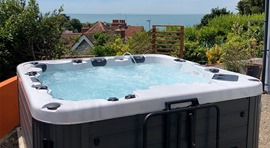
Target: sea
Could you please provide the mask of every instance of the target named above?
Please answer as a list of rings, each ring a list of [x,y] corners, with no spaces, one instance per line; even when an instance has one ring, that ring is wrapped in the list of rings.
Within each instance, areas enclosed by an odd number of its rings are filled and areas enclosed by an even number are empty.
[[[152,28],[152,25],[161,25],[159,24],[166,25],[177,25],[192,26],[196,24],[200,23],[201,19],[204,15],[205,14],[66,14],[72,18],[74,18],[79,19],[81,23],[94,23],[98,21],[100,21],[110,23],[114,20],[125,20],[127,24],[127,25],[136,26],[143,26],[146,31]]]

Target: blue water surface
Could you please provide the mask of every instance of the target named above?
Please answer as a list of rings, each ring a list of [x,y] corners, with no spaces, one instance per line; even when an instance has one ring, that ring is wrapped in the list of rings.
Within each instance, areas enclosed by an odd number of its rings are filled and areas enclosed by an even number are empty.
[[[121,66],[101,67],[97,67],[84,69],[73,71],[51,71],[42,73],[38,78],[39,78],[43,85],[48,86],[52,90],[51,95],[56,98],[67,100],[73,100],[96,99],[107,99],[110,97],[116,97],[121,98],[137,90],[143,90],[147,89],[152,86],[163,85],[168,85],[180,83],[191,84],[197,82],[205,83],[208,81],[200,75],[196,75],[190,72],[186,72],[178,66],[170,66],[159,64],[141,64],[135,65]]]

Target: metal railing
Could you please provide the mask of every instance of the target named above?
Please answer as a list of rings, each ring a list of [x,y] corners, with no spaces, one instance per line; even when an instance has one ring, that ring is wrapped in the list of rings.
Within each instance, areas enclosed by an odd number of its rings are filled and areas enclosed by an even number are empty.
[[[172,147],[170,143],[171,139],[171,131],[170,127],[171,125],[171,121],[170,116],[174,114],[178,116],[177,129],[176,143],[176,147],[179,148],[181,147],[181,130],[182,122],[182,113],[186,113],[188,117],[188,119],[186,125],[189,131],[188,135],[185,136],[187,136],[188,144],[188,148],[196,148],[196,132],[197,122],[196,113],[198,110],[214,108],[216,112],[216,119],[215,140],[215,148],[219,148],[220,132],[220,110],[218,106],[217,105],[209,104],[199,105],[197,98],[193,98],[191,99],[174,101],[170,102],[165,102],[165,109],[166,110],[149,113],[145,118],[143,124],[143,148],[147,148],[148,144],[148,126],[149,120],[150,120],[154,117],[160,116],[165,117],[166,120],[163,121],[163,128],[165,136],[163,136],[163,140],[164,144],[163,147],[168,148]],[[184,103],[188,103],[186,102],[191,102],[190,106],[179,108],[172,108],[172,104],[173,105]]]

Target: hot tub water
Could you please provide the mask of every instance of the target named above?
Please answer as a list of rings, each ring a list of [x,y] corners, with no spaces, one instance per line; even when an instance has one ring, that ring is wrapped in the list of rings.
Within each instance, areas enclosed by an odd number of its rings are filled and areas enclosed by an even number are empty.
[[[107,99],[110,97],[114,97],[121,98],[128,94],[132,94],[135,90],[144,90],[148,89],[152,86],[161,85],[172,85],[181,83],[190,84],[197,82],[198,83],[206,83],[209,81],[198,73],[193,73],[189,71],[183,69],[178,65],[169,65],[154,63],[150,64],[138,64],[123,66],[97,67],[89,68],[73,71],[74,70],[60,71],[47,71],[41,74],[38,78],[42,83],[42,85],[48,86],[51,90],[51,95],[55,98],[67,100],[74,100],[97,99]]]

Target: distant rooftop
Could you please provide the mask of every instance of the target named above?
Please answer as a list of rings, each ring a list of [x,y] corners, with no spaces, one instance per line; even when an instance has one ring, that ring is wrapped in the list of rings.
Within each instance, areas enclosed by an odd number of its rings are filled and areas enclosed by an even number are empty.
[[[106,26],[103,22],[99,21],[95,23],[89,30],[84,33],[87,34],[93,34],[97,32],[105,32],[103,33],[111,32],[111,29]]]

